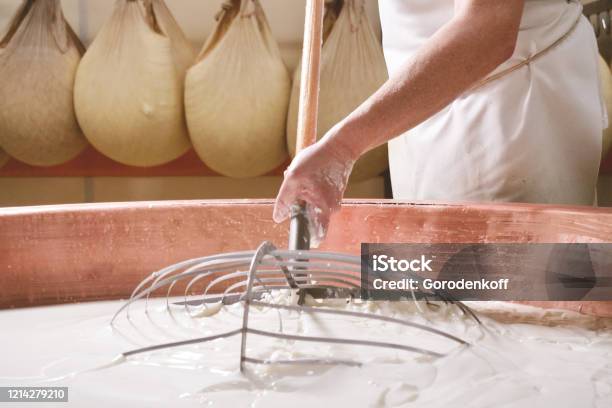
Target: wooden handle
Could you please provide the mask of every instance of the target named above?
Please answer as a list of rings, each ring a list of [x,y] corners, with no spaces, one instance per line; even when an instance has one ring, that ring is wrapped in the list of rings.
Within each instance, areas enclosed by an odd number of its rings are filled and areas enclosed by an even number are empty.
[[[296,154],[306,147],[315,143],[317,139],[317,124],[321,53],[322,49],[325,0],[307,0],[306,9],[300,90],[300,94],[297,129]],[[289,249],[296,250],[308,250],[310,246],[310,236],[308,228],[308,220],[306,214],[306,203],[299,202],[291,208],[291,218],[289,238]]]
[[[325,0],[307,0],[302,61],[302,64],[297,132],[296,153],[299,153],[303,149],[315,143],[317,139],[317,123],[319,90],[320,80],[320,67],[323,36],[323,24],[324,18]]]

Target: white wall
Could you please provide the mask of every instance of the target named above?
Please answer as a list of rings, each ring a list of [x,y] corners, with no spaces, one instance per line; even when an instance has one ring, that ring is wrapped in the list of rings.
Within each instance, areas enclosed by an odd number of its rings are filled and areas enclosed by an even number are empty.
[[[304,20],[305,0],[260,0],[266,12],[273,32],[282,49],[285,60],[290,67],[294,66],[299,56]],[[214,16],[218,11],[222,0],[165,0],[185,32],[199,47],[211,31],[215,23]],[[65,15],[85,44],[89,44],[105,20],[110,16],[115,0],[62,0]],[[20,4],[22,0],[0,0],[0,33],[4,31],[11,17]],[[377,0],[366,0],[367,8],[375,27],[380,27],[377,6]]]

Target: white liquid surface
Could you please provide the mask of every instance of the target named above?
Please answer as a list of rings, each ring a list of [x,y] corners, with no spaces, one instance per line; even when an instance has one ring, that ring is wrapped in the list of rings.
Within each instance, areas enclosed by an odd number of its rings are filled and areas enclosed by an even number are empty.
[[[299,315],[294,312],[281,311],[284,333],[379,340],[415,346],[450,354],[438,359],[398,350],[268,339],[252,335],[248,337],[248,356],[262,359],[317,358],[329,357],[351,359],[364,363],[361,367],[339,366],[249,365],[246,375],[239,372],[240,337],[137,355],[116,364],[110,364],[120,353],[144,346],[206,336],[241,327],[242,305],[227,306],[210,317],[189,318],[182,307],[174,307],[172,316],[167,312],[164,300],[152,300],[147,317],[142,301],[130,309],[131,323],[121,314],[113,330],[109,325],[110,319],[122,302],[106,302],[16,310],[0,311],[0,386],[69,386],[69,403],[43,406],[106,407],[359,407],[556,407],[612,407],[612,330],[608,328],[587,329],[598,321],[560,312],[544,312],[534,308],[500,303],[474,304],[476,308],[494,309],[496,314],[515,323],[501,323],[485,316],[482,327],[463,315],[456,308],[443,306],[441,311],[419,313],[412,302],[345,305],[341,302],[334,307],[372,312],[425,324],[449,332],[470,342],[473,346],[465,347],[428,333],[390,323],[326,315]],[[253,309],[251,313],[252,327],[277,330],[279,322],[278,311]],[[562,326],[548,327],[516,322],[517,311],[523,318],[567,321]]]

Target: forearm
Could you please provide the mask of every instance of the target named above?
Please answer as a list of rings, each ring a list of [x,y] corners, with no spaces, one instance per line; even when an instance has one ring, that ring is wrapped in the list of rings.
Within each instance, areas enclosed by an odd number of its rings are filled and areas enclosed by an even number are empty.
[[[482,13],[466,7],[458,11],[455,17],[443,27],[392,77],[373,95],[326,136],[325,142],[348,149],[355,158],[411,129],[438,112],[509,58],[513,52],[522,11],[522,1],[510,0],[515,5],[509,9],[516,15],[508,15],[508,6],[482,7]]]

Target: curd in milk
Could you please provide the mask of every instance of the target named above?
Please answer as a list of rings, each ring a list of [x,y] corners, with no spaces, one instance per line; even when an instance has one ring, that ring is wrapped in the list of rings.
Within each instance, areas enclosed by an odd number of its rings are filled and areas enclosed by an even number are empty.
[[[0,386],[65,386],[69,388],[69,402],[44,405],[67,407],[305,407],[492,407],[612,407],[612,327],[603,321],[566,312],[545,311],[529,307],[496,302],[474,303],[474,308],[484,311],[482,327],[452,306],[440,305],[436,312],[421,304],[421,313],[413,302],[347,304],[342,301],[327,302],[330,307],[370,312],[409,320],[449,332],[471,343],[469,348],[429,333],[391,323],[330,315],[310,315],[287,311],[251,308],[251,327],[277,331],[282,321],[283,333],[386,341],[430,349],[447,355],[438,359],[404,351],[370,347],[298,342],[248,336],[247,353],[250,357],[279,359],[335,357],[363,362],[361,367],[313,365],[249,365],[246,375],[239,372],[240,336],[206,343],[136,355],[124,360],[116,357],[123,352],[149,345],[206,336],[240,327],[243,307],[239,304],[213,310],[208,317],[189,318],[183,307],[173,306],[171,314],[166,310],[165,299],[149,301],[149,314],[144,314],[144,301],[130,308],[130,321],[122,314],[112,329],[108,322],[122,302],[108,302],[0,311]],[[530,320],[557,324],[551,327],[529,324]],[[289,301],[280,295],[279,302]]]

